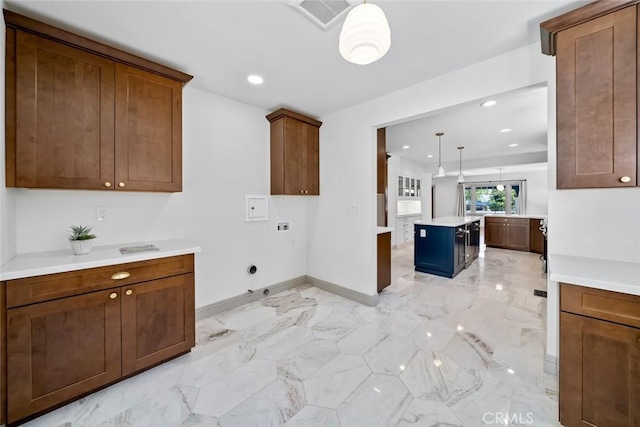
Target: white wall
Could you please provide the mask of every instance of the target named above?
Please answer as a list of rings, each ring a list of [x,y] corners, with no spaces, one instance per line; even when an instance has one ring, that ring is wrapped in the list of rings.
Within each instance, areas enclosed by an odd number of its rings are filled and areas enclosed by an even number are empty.
[[[2,217],[3,227],[14,225],[17,232],[17,253],[70,248],[64,234],[70,224],[91,224],[98,236],[95,245],[113,244],[167,238],[184,238],[200,244],[203,250],[196,258],[196,305],[201,306],[244,293],[249,288],[259,288],[306,274],[306,200],[298,197],[269,197],[269,222],[244,223],[244,194],[269,194],[269,125],[265,117],[267,111],[236,102],[186,85],[183,98],[183,193],[170,194],[106,191],[75,191],[7,189],[16,199],[16,221]],[[97,223],[95,217],[96,206],[109,206],[109,222]],[[291,232],[276,232],[275,223],[279,220],[290,220]],[[258,265],[258,273],[253,277],[246,273],[247,266],[251,263]]]
[[[538,44],[533,44],[476,64],[324,117],[321,132],[320,160],[321,197],[309,202],[308,227],[308,274],[369,295],[375,294],[375,233],[376,217],[375,182],[376,128],[398,123],[432,111],[546,81],[553,68],[553,62],[542,55]],[[362,206],[359,215],[350,215],[348,208],[352,203]]]

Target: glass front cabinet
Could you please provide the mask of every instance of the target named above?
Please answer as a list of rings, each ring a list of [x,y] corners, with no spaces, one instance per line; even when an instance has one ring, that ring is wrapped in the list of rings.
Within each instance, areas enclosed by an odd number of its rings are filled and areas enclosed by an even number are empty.
[[[398,176],[398,187],[397,196],[405,198],[419,198],[421,195],[421,184],[420,179],[413,177],[402,176]]]

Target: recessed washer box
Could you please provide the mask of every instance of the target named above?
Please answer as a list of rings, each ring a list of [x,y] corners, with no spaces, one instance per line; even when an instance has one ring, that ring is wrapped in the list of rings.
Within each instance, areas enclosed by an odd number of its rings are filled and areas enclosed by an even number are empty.
[[[245,195],[245,222],[262,221],[268,221],[268,196],[256,195]]]

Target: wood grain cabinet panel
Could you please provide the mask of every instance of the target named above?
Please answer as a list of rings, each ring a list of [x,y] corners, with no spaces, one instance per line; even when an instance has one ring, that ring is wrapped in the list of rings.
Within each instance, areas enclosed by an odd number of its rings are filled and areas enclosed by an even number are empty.
[[[121,344],[120,293],[112,290],[96,292],[8,310],[7,315],[7,375],[8,423],[13,422],[71,399],[117,380],[121,375]]]
[[[266,116],[270,123],[271,148],[270,152],[271,158],[271,195],[319,195],[319,130],[321,122],[285,109],[280,109]]]
[[[105,182],[113,182],[114,172],[113,148],[114,144],[114,65],[113,61],[31,34],[18,30],[16,34],[16,104],[15,180],[16,186],[35,188],[63,188],[102,189]]]
[[[489,247],[496,247],[515,250],[530,251],[530,223],[528,218],[513,218],[491,217],[486,216],[485,219],[485,244]]]
[[[377,292],[381,292],[383,289],[391,284],[391,232],[377,234]]]
[[[632,6],[588,21],[559,32],[557,38],[557,188],[586,188],[637,186],[637,89],[637,24],[636,7]]]

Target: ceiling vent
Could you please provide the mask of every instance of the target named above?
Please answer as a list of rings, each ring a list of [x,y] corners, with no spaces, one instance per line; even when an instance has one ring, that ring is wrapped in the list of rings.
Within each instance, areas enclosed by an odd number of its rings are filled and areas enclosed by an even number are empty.
[[[360,0],[294,0],[287,3],[301,13],[321,28],[326,31],[331,26],[354,4],[360,3]]]

